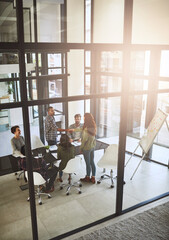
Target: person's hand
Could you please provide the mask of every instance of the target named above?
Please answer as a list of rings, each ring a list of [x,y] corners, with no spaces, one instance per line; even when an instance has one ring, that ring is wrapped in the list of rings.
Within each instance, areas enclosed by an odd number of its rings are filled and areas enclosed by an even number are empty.
[[[78,142],[81,142],[81,137],[79,140],[78,138]]]
[[[73,141],[73,139],[70,139],[70,143],[74,142]]]
[[[74,129],[68,129],[68,132],[74,132],[76,130]]]

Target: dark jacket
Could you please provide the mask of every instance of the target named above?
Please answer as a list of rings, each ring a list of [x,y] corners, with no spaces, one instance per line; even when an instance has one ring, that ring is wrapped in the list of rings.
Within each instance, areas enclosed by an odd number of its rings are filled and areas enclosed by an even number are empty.
[[[57,158],[61,160],[59,167],[59,170],[63,170],[66,166],[68,161],[73,158],[75,157],[75,149],[73,145],[71,145],[68,147],[64,147],[60,145],[58,147],[57,154]]]

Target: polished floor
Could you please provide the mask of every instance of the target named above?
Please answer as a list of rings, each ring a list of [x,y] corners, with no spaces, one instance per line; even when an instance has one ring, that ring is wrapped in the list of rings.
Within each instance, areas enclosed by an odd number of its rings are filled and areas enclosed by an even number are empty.
[[[61,190],[58,182],[55,182],[55,190],[52,194],[51,192],[52,198],[42,197],[43,204],[38,206],[38,201],[36,201],[37,216],[38,225],[39,239],[49,239],[56,236],[90,223],[107,216],[115,212],[116,196],[116,180],[115,183],[115,188],[111,189],[110,186],[110,180],[105,180],[100,184],[84,183],[82,187],[82,194],[78,194],[76,190],[72,189],[71,194],[66,197],[65,189]],[[23,179],[17,181],[13,173],[0,177],[0,186],[1,190],[0,201],[0,239],[4,240],[5,239],[32,239],[31,232],[30,209],[29,202],[27,202],[28,190],[21,191],[20,186],[25,183]],[[140,158],[134,157],[129,163],[125,169],[125,179],[123,209],[125,209],[144,201],[152,198],[169,191],[169,172],[168,168],[155,163],[144,161],[143,160],[132,181],[130,178],[140,160]],[[82,167],[74,177],[74,181],[85,175],[85,164],[83,159],[82,161]],[[103,154],[103,150],[99,150],[95,152],[95,162],[97,163]],[[97,178],[99,178],[102,173],[102,169],[97,167]],[[64,177],[64,181],[67,182],[67,176],[65,173]],[[129,157],[126,153],[126,162]]]

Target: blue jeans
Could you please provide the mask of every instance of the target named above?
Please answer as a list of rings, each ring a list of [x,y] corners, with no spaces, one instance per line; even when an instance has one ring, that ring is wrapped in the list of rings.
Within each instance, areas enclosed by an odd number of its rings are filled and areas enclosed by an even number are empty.
[[[92,176],[95,176],[96,172],[96,169],[94,161],[94,148],[90,150],[84,150],[83,153],[86,164],[86,175],[90,177],[90,174],[92,170]]]

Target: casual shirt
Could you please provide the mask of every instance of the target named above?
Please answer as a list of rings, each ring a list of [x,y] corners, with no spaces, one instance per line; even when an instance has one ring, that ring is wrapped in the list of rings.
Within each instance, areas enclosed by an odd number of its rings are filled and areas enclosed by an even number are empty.
[[[21,157],[25,156],[21,153],[21,148],[25,145],[25,141],[23,136],[21,136],[18,138],[13,137],[11,140],[11,143],[13,151],[13,156],[17,157]]]
[[[68,133],[68,135],[69,137],[74,140],[79,140],[82,136],[82,131],[74,131],[76,132]],[[71,125],[70,124],[69,129],[79,129],[79,130],[83,128],[83,124],[81,124],[77,127],[75,123]]]
[[[57,137],[57,128],[58,128],[55,122],[55,120],[54,116],[51,116],[47,115],[45,121],[45,132],[46,140],[48,141],[53,140],[51,141],[56,141]]]

